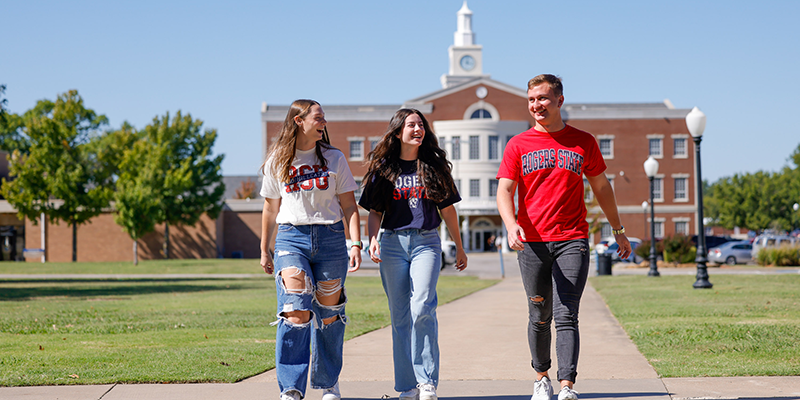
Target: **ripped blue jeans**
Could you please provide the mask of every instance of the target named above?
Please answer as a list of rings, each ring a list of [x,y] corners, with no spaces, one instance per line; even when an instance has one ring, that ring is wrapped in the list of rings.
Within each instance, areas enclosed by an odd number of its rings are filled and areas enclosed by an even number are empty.
[[[332,387],[337,383],[342,366],[343,339],[347,320],[345,313],[346,295],[344,289],[349,257],[347,252],[343,222],[327,225],[296,225],[282,224],[278,227],[274,255],[277,295],[276,372],[281,394],[295,389],[304,396],[309,372],[309,358],[311,370],[311,388],[324,389]],[[306,323],[292,323],[285,314],[293,311],[311,311],[311,318]],[[317,296],[325,297],[333,295],[340,290],[339,304],[332,306],[321,305]],[[284,279],[293,279],[305,282],[300,288],[287,288]]]

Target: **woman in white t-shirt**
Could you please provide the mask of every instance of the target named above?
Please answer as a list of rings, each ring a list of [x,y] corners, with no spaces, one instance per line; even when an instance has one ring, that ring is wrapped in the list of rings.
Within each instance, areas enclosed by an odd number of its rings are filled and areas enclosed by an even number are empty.
[[[266,273],[275,273],[277,296],[276,370],[282,400],[298,400],[304,398],[310,363],[312,388],[324,390],[322,400],[340,400],[338,380],[342,365],[342,350],[346,319],[345,311],[346,297],[344,286],[346,274],[359,269],[361,262],[360,221],[353,191],[358,188],[342,152],[332,147],[328,138],[324,113],[318,102],[311,100],[296,100],[290,107],[278,137],[273,144],[261,169],[264,175],[261,193],[265,200],[262,216],[261,265]],[[349,229],[352,245],[350,249],[346,248],[345,229]]]

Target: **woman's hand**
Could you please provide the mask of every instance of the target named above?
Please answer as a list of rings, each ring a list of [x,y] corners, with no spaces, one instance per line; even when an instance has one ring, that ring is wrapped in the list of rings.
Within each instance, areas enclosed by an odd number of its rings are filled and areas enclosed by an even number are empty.
[[[382,261],[380,257],[380,244],[377,238],[373,237],[370,242],[369,251],[370,258],[373,262],[378,263]]]
[[[349,267],[348,272],[352,272],[357,271],[360,267],[362,261],[361,252],[361,248],[357,246],[350,246],[349,263]]]
[[[261,259],[260,264],[264,270],[266,274],[272,274],[274,270],[274,262],[272,257],[269,252],[262,252],[261,255]]]
[[[459,271],[462,271],[467,268],[467,263],[468,261],[467,256],[463,248],[459,248],[458,250],[457,248],[456,261],[453,267]]]

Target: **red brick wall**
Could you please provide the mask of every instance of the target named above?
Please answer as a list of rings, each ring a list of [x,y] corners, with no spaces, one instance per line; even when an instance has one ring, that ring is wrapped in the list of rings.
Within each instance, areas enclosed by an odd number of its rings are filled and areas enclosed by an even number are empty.
[[[94,218],[86,224],[78,226],[77,235],[77,260],[82,262],[103,261],[133,261],[133,241],[113,220],[113,213],[104,213]],[[170,226],[170,258],[213,258],[217,256],[216,245],[216,222],[204,215],[194,227]],[[46,229],[47,237],[47,260],[55,262],[68,262],[72,260],[72,228],[65,223],[55,224],[48,222]],[[164,226],[160,225],[156,230],[139,240],[138,257],[142,260],[163,258]],[[29,220],[25,220],[26,248],[41,248],[41,226],[35,225]],[[28,261],[39,261],[38,256]]]
[[[432,112],[426,116],[430,122],[437,120],[463,120],[466,108],[480,100],[475,94],[477,86],[473,86],[437,99],[432,102],[434,106]],[[533,119],[527,110],[527,98],[521,97],[511,93],[488,86],[483,86],[487,88],[488,94],[483,100],[492,105],[497,109],[500,115],[500,119],[506,121],[528,121],[532,123]]]
[[[222,219],[223,221],[223,232],[222,236],[223,250],[223,256],[227,258],[232,256],[232,252],[237,251],[241,251],[244,258],[260,258],[260,254],[261,212],[245,212],[223,211]]]

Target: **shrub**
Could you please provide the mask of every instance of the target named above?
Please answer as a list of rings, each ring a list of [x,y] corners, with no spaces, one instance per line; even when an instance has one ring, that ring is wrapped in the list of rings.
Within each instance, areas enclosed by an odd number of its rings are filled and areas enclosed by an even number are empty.
[[[692,262],[694,259],[697,251],[689,237],[685,235],[673,235],[663,239],[663,243],[664,249],[663,253],[665,262],[670,262],[683,263]]]
[[[800,265],[800,246],[795,246],[783,245],[783,246],[771,248],[764,248],[760,249],[756,257],[756,261],[760,265],[789,266],[795,266]]]
[[[644,240],[635,250],[635,254],[643,259],[648,260],[650,256],[651,244],[651,240]],[[664,250],[663,241],[656,241],[656,257],[660,256]]]

